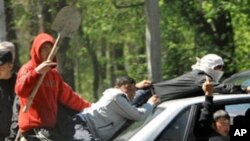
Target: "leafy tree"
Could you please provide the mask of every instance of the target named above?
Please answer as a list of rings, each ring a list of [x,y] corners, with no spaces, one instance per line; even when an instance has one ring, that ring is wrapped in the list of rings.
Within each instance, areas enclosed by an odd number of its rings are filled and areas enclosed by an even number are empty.
[[[93,101],[97,100],[103,90],[113,85],[114,80],[117,76],[127,74],[133,77],[137,80],[147,79],[148,75],[145,36],[146,15],[145,14],[145,1],[141,0],[83,0],[79,1],[61,0],[53,0],[49,1],[39,0],[11,0],[7,2],[7,7],[12,9],[7,21],[9,39],[15,42],[18,46],[20,65],[28,60],[28,52],[31,40],[40,31],[47,31],[56,36],[55,32],[51,31],[51,24],[58,11],[65,5],[73,5],[80,9],[82,16],[82,22],[78,33],[71,39],[65,39],[59,50],[60,63],[59,67],[65,79],[79,92],[86,98]],[[159,0],[160,10],[161,54],[163,80],[170,79],[189,71],[192,64],[196,62],[195,57],[201,57],[208,53],[216,53],[222,56],[226,62],[225,76],[229,76],[233,73],[249,69],[250,63],[248,60],[250,48],[249,23],[250,25],[249,10],[250,2],[241,0],[181,0]]]

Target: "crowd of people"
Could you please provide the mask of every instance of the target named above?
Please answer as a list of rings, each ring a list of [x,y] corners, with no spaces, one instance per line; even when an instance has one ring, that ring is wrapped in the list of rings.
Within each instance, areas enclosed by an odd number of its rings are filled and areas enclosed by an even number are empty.
[[[150,86],[150,81],[144,80],[137,84],[134,79],[129,77],[118,77],[115,86],[116,87],[106,90],[104,96],[96,103],[92,103],[87,101],[74,92],[70,86],[64,82],[56,68],[57,62],[56,57],[52,60],[47,60],[54,43],[54,38],[50,35],[46,33],[39,33],[33,41],[30,52],[31,59],[21,67],[17,73],[13,72],[13,66],[15,54],[15,47],[13,43],[9,42],[1,42],[0,47],[0,74],[1,98],[0,117],[2,117],[0,129],[0,141],[21,140],[35,141],[36,140],[84,140],[87,138],[94,140],[109,140],[115,132],[128,120],[138,120],[151,112],[160,101],[156,95],[152,96],[143,106],[139,107],[132,106],[130,102],[133,98],[135,94],[136,88],[142,88]],[[22,111],[28,102],[33,89],[40,79],[40,76],[46,74],[33,100],[31,105],[27,111]],[[100,126],[104,126],[111,123],[112,134],[107,134],[98,128]],[[78,126],[82,126],[82,130],[75,130]],[[106,116],[112,114],[112,120]],[[71,116],[66,115],[70,113],[66,109],[71,111]],[[87,136],[83,136],[88,131],[89,135]],[[118,108],[112,112],[112,111],[114,107]],[[125,110],[123,114],[120,111]],[[61,117],[67,117],[66,119]]]
[[[108,141],[130,120],[135,121],[139,120],[149,115],[158,104],[162,101],[181,98],[205,95],[204,107],[202,110],[199,121],[200,128],[208,128],[209,134],[208,138],[220,136],[228,137],[229,129],[227,126],[222,130],[218,127],[221,122],[229,126],[229,116],[226,111],[221,110],[214,113],[213,108],[213,92],[223,93],[221,94],[238,92],[241,93],[246,93],[250,92],[250,87],[242,88],[232,84],[223,84],[218,82],[223,74],[223,69],[224,63],[222,58],[215,54],[208,54],[201,58],[197,58],[197,62],[192,67],[192,71],[173,79],[152,84],[149,80],[144,80],[138,83],[132,78],[128,76],[117,77],[114,87],[108,89],[103,92],[103,96],[94,104],[82,98],[78,93],[74,92],[70,86],[64,82],[62,77],[57,70],[57,57],[51,60],[47,60],[54,43],[54,38],[50,35],[46,33],[40,33],[34,38],[30,52],[30,60],[21,67],[17,73],[13,72],[13,65],[15,58],[15,47],[13,43],[6,41],[0,43],[0,137],[0,141],[11,141],[18,140],[35,141],[39,140],[68,141]],[[26,111],[23,111],[30,99],[30,95],[42,75],[44,75],[43,80],[30,106]],[[213,121],[213,125],[209,125]]]

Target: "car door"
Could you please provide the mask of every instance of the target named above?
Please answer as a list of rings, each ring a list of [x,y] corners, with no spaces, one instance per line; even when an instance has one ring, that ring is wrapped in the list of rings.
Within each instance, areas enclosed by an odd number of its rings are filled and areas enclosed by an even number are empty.
[[[182,110],[181,111],[171,122],[171,123],[167,125],[164,129],[155,140],[156,141],[195,141],[195,139],[193,133],[193,127],[195,120],[196,113],[197,107],[196,105],[191,105]]]

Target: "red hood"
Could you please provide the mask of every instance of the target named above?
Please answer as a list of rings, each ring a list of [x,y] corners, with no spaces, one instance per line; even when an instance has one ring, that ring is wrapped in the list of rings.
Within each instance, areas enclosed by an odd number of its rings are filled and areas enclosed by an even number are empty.
[[[30,52],[31,60],[36,66],[42,63],[40,62],[42,61],[40,55],[39,56],[39,51],[41,48],[43,43],[48,42],[54,44],[54,38],[50,35],[46,33],[39,33],[35,38],[32,44],[32,47]]]

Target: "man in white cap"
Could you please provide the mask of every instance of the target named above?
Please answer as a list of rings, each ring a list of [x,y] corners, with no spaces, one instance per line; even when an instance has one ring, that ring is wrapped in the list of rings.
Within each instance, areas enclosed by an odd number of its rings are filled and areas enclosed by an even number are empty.
[[[250,89],[248,88],[241,88],[241,86],[239,86],[232,84],[220,84],[219,81],[223,74],[223,69],[224,63],[223,59],[219,56],[215,54],[207,54],[201,58],[197,58],[196,57],[197,61],[193,66],[192,64],[192,71],[191,71],[176,78],[169,80],[157,83],[152,84],[154,89],[154,91],[161,99],[161,101],[164,101],[174,99],[183,98],[187,97],[200,96],[204,95],[204,91],[202,89],[202,85],[205,81],[205,77],[208,76],[211,80],[214,86],[214,92],[223,94],[234,93],[248,93]],[[141,96],[142,100],[144,96]],[[134,101],[135,104],[138,101]]]
[[[15,95],[14,92],[14,87],[16,79],[16,74],[11,70],[13,70],[13,66],[15,53],[15,49],[14,44],[10,42],[4,41],[5,42],[0,42],[0,120],[0,141],[4,141],[4,138],[10,134],[10,129],[12,113],[12,107]]]
[[[207,55],[206,55],[200,59],[201,58],[196,58],[197,60],[196,65],[195,63],[192,67],[193,70],[197,69],[198,70],[204,71],[209,77],[211,77],[212,80],[216,82],[220,82],[219,81],[223,74],[223,68],[224,64],[223,59],[219,56],[215,54],[209,54]]]

